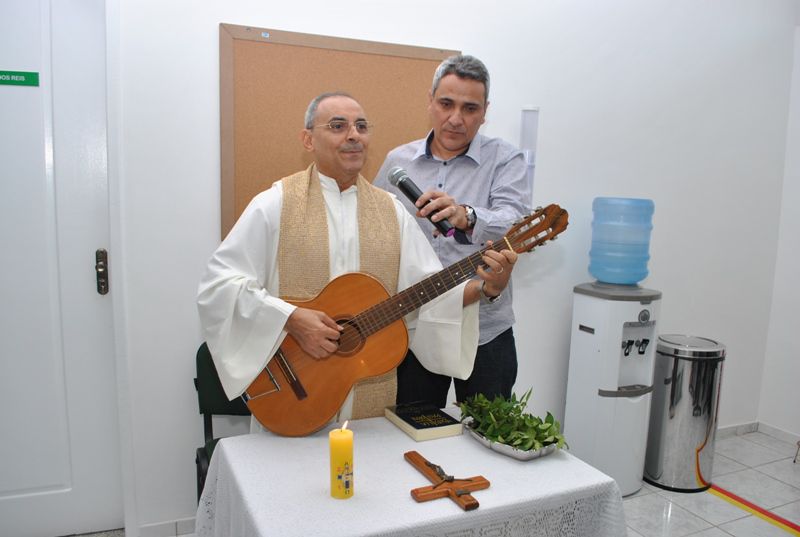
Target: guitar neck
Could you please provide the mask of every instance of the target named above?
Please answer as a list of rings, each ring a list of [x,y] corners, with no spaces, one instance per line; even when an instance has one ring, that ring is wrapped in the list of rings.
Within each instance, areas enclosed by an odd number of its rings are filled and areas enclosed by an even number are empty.
[[[362,334],[366,337],[378,331],[427,303],[475,276],[477,272],[478,267],[482,265],[482,255],[488,249],[482,249],[402,291],[382,302],[373,306],[354,317],[353,323],[360,327]],[[499,251],[504,243],[499,241],[491,248]]]

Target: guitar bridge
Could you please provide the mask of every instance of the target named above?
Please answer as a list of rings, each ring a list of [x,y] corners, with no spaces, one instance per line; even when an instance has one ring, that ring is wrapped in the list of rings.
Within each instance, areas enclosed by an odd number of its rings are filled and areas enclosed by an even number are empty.
[[[281,349],[279,349],[275,356],[281,369],[289,384],[298,400],[301,400],[307,398],[307,393],[299,379],[298,379],[286,358]]]
[[[307,398],[307,393],[299,379],[297,377],[282,350],[279,349],[273,358],[276,362],[298,400]],[[269,377],[269,381],[274,388],[251,396],[246,392],[241,396],[246,403],[251,400],[256,399],[278,392],[282,389],[278,380],[271,371],[268,363],[264,370]]]
[[[246,403],[251,400],[260,398],[280,391],[281,387],[276,377],[272,373],[267,365],[264,369],[268,376],[269,380],[272,384],[274,388],[270,390],[265,391],[255,395],[251,396],[245,391],[241,396],[242,400]]]

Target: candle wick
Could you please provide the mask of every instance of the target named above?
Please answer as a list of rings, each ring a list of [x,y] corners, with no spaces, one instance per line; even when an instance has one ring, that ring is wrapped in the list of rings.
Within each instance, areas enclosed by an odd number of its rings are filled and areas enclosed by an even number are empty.
[[[341,429],[341,431],[344,431],[346,429],[349,422],[349,420],[346,420],[344,424]]]

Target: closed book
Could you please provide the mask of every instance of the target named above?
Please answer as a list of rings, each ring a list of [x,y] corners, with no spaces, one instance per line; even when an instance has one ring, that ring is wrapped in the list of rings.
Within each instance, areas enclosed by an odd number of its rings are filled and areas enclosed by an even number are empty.
[[[386,407],[385,412],[385,417],[416,441],[428,440],[461,434],[463,430],[462,423],[436,406],[428,404],[410,403],[409,404]]]

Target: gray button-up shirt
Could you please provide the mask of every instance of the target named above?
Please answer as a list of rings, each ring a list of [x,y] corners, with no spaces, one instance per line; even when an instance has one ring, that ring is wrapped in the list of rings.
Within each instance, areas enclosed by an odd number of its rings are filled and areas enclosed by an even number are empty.
[[[532,183],[527,179],[525,159],[522,152],[509,143],[497,138],[489,138],[478,133],[466,152],[449,160],[440,160],[429,152],[433,131],[425,138],[397,147],[388,154],[373,183],[397,196],[413,215],[417,209],[401,192],[388,182],[387,171],[396,166],[404,168],[413,182],[424,192],[434,190],[447,192],[457,203],[473,206],[477,219],[471,236],[458,232],[454,238],[433,237],[434,225],[428,219],[417,219],[440,259],[445,267],[466,257],[485,246],[485,241],[501,239],[514,222],[531,213],[532,197]],[[512,289],[510,281],[502,299],[492,304],[481,303],[480,308],[480,344],[485,344],[513,325]]]

